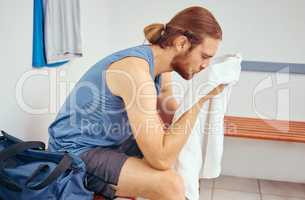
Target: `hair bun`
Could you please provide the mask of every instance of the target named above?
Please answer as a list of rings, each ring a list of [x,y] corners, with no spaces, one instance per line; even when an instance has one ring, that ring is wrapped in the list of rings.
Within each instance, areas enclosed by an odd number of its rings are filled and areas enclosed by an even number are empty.
[[[155,23],[151,24],[145,27],[144,30],[145,38],[152,44],[157,44],[165,29],[165,25],[160,23]]]

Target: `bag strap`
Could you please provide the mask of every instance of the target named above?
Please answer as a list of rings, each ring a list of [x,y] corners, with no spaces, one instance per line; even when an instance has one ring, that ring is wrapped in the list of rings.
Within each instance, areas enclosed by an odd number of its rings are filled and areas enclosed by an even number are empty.
[[[0,139],[7,139],[15,143],[17,143],[24,142],[22,140],[13,136],[2,130],[1,131],[2,136],[0,136]]]
[[[12,190],[16,192],[20,192],[22,191],[22,187],[17,184],[17,183],[10,179],[2,173],[2,171],[5,166],[5,161],[8,159],[13,157],[18,154],[23,152],[28,149],[35,148],[45,148],[45,144],[41,142],[34,141],[32,142],[23,142],[15,144],[12,145],[5,149],[0,152],[0,185],[2,185],[8,189]]]
[[[67,170],[71,168],[72,163],[72,159],[66,152],[63,157],[62,159],[55,169],[41,182],[35,185],[30,185],[31,180],[29,181],[27,181],[27,187],[33,190],[39,190],[47,186],[53,182],[55,180],[62,174]],[[37,175],[31,176],[31,179],[34,179],[34,176],[38,175],[38,173],[35,174]]]
[[[25,151],[26,150],[36,148],[45,150],[45,145],[43,142],[37,141],[32,141],[30,142],[23,142],[15,144],[12,145],[5,149],[0,152],[0,162],[2,165],[5,161],[6,160],[15,156]]]
[[[45,164],[42,164],[38,166],[38,167],[31,175],[27,180],[25,183],[26,184],[28,184],[30,182],[41,173],[48,170],[50,168],[49,165]]]
[[[16,192],[20,192],[22,191],[22,187],[18,185],[18,184],[11,180],[6,176],[4,174],[0,173],[0,186],[2,185],[4,187],[8,189]]]
[[[37,141],[33,141],[29,142],[23,142],[11,145],[11,146],[5,149],[0,152],[0,184],[4,184],[6,187],[15,191],[20,191],[22,190],[20,186],[16,183],[10,180],[5,176],[1,175],[1,171],[5,166],[4,164],[6,160],[15,156],[18,154],[23,152],[29,149],[37,148],[45,150],[45,145],[43,142]],[[57,166],[43,181],[38,184],[34,185],[29,185],[32,180],[38,175],[40,171],[44,169],[45,167],[40,168],[36,169],[30,178],[30,180],[28,180],[26,185],[31,189],[35,190],[39,190],[49,185],[68,169],[71,167],[73,161],[71,157],[66,153],[65,153],[62,159]]]

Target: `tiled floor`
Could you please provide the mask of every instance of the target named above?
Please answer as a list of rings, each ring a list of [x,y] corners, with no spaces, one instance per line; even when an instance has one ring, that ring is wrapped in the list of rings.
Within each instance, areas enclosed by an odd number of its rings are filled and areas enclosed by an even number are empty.
[[[233,177],[231,176],[221,176],[215,179],[205,179],[201,180],[200,185],[200,200],[305,200],[305,184],[286,182],[273,181],[253,179]],[[141,198],[137,198],[137,200],[144,200]]]
[[[231,176],[221,176],[216,179],[210,179],[212,180],[205,179],[201,181],[200,188],[201,188],[200,195],[200,200],[305,200],[305,184],[292,183],[288,182],[283,182],[253,179],[233,177]]]

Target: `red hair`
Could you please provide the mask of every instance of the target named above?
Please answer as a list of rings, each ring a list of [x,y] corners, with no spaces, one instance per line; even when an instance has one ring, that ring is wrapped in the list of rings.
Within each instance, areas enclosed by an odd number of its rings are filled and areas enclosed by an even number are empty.
[[[222,30],[219,24],[211,12],[205,8],[197,6],[193,6],[185,9],[179,12],[165,25],[157,23],[152,24],[145,27],[144,30],[145,38],[152,44],[156,44],[163,48],[168,46],[172,46],[172,42],[177,36],[182,35],[186,36],[193,46],[200,44],[207,36],[217,39],[222,40]]]

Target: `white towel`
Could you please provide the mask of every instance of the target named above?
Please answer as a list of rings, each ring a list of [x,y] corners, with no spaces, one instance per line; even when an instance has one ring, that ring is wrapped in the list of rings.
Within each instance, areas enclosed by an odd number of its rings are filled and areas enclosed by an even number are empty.
[[[44,0],[44,8],[45,20],[44,29],[45,51],[47,63],[50,64],[58,62],[70,60],[71,58],[78,57],[82,56],[81,41],[80,18],[80,7],[79,0]]]
[[[241,68],[241,61],[242,59],[240,54],[228,55],[216,58],[212,61],[208,68],[195,75],[185,93],[184,97],[175,114],[173,120],[173,122],[177,121],[183,113],[190,109],[198,100],[207,94],[220,84],[226,84],[223,92],[204,103],[197,118],[191,134],[181,152],[174,167],[184,180],[186,197],[191,200],[199,200],[199,178],[214,178],[220,175],[221,169],[221,164],[223,149],[224,130],[223,126],[224,120],[224,114],[226,110],[226,106],[230,95],[231,88],[239,79]]]

